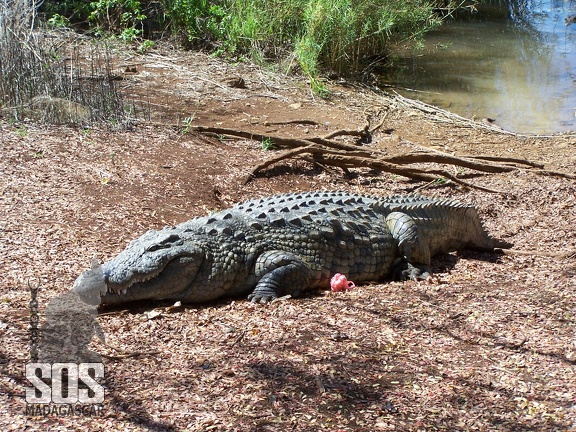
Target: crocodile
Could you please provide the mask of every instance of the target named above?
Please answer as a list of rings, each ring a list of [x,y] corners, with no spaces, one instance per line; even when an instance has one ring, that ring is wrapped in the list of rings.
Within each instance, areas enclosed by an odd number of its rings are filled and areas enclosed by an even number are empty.
[[[305,290],[330,287],[330,278],[337,272],[356,282],[379,281],[391,274],[396,279],[426,279],[430,274],[430,259],[436,254],[467,248],[488,251],[512,246],[494,238],[484,230],[475,206],[448,199],[438,199],[415,195],[380,197],[343,192],[303,192],[277,195],[243,202],[228,209],[158,230],[151,230],[132,242],[115,258],[103,264],[99,278],[87,270],[75,282],[74,289],[79,292],[101,292],[101,303],[111,305],[140,300],[167,300],[194,303],[208,302],[223,297],[247,296],[250,301],[263,303],[288,295],[295,297]]]

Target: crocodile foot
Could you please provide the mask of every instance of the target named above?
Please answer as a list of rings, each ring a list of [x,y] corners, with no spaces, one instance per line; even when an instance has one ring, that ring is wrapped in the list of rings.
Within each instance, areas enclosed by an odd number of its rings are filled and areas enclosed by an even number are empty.
[[[398,281],[413,280],[415,281],[420,280],[425,280],[429,278],[431,274],[430,268],[426,265],[417,264],[413,264],[408,262],[404,259],[400,259],[394,266],[392,273],[393,279]]]

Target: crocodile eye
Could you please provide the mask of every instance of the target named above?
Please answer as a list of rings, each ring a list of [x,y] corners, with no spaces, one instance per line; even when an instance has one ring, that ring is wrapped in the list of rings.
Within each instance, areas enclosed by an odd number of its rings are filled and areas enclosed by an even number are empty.
[[[146,251],[151,252],[156,251],[162,249],[166,249],[172,247],[176,245],[182,245],[183,241],[179,236],[174,234],[164,239],[160,242],[151,245],[146,248]]]

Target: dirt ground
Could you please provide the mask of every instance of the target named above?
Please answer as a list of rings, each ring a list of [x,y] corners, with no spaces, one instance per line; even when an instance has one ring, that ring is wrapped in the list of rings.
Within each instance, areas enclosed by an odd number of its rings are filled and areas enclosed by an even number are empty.
[[[445,122],[419,109],[409,109],[388,98],[343,83],[330,83],[331,96],[324,100],[311,94],[305,81],[244,63],[232,65],[200,53],[159,52],[123,56],[116,65],[123,89],[141,113],[139,122],[128,130],[11,123],[8,118],[0,118],[1,176],[0,264],[4,278],[0,290],[0,423],[2,430],[379,431],[454,430],[503,431],[576,430],[576,260],[543,255],[576,249],[576,181],[522,170],[504,174],[481,174],[458,168],[447,168],[472,183],[508,192],[500,195],[438,182],[427,185],[385,173],[358,168],[348,175],[301,161],[283,162],[244,185],[244,180],[255,165],[276,154],[257,142],[196,134],[188,125],[220,126],[291,137],[321,136],[338,129],[361,129],[369,116],[373,125],[384,119],[383,127],[364,148],[377,147],[392,155],[427,147],[458,155],[486,155],[522,158],[544,163],[547,169],[571,173],[576,172],[576,136],[528,137],[490,131],[480,125]],[[40,283],[39,300],[41,312],[51,297],[66,292],[94,257],[107,261],[148,229],[172,225],[246,199],[287,191],[342,190],[379,195],[417,191],[422,194],[476,203],[489,232],[532,254],[507,256],[466,251],[435,257],[429,281],[370,283],[342,293],[321,292],[267,305],[254,305],[240,298],[164,310],[165,304],[143,304],[116,311],[103,310],[97,319],[105,332],[107,346],[95,339],[91,348],[105,356],[105,402],[100,416],[26,416],[24,365],[29,361],[29,282]],[[162,313],[152,320],[145,313],[154,309]],[[314,120],[316,125],[289,121]]]

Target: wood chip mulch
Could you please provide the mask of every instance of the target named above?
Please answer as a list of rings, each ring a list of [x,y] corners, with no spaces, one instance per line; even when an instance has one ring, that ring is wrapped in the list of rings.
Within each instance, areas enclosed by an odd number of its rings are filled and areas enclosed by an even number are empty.
[[[256,431],[399,431],[438,430],[461,431],[576,431],[576,262],[574,257],[547,257],[536,254],[506,256],[465,251],[434,258],[434,275],[426,282],[366,284],[341,293],[321,292],[256,306],[243,299],[226,299],[206,305],[141,304],[120,310],[103,310],[98,320],[106,336],[106,345],[95,339],[90,347],[104,355],[106,392],[102,416],[26,416],[24,365],[29,359],[29,281],[40,281],[39,299],[41,312],[50,298],[69,289],[94,256],[106,261],[121,251],[128,242],[149,229],[171,225],[248,198],[292,190],[339,189],[383,195],[409,192],[422,185],[360,169],[351,178],[299,161],[272,170],[244,187],[240,180],[269,154],[256,142],[215,139],[156,126],[142,126],[133,131],[14,125],[0,118],[0,183],[1,189],[0,254],[3,282],[0,291],[0,419],[1,430]],[[576,182],[568,179],[538,177],[526,172],[478,176],[464,170],[456,174],[487,187],[513,192],[507,197],[453,186],[431,185],[420,193],[476,203],[490,233],[514,243],[516,249],[545,253],[576,249]],[[403,119],[400,113],[390,116],[390,126],[416,142],[416,127],[427,140],[439,133],[446,137],[442,149],[474,153],[536,157],[556,169],[575,172],[574,139],[565,137],[531,140],[467,130],[450,131],[447,126]],[[374,137],[381,145],[402,146],[401,138]]]

